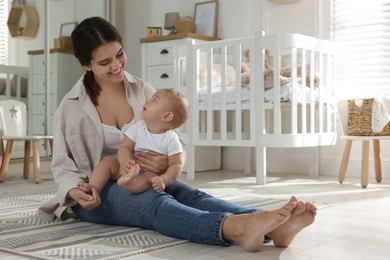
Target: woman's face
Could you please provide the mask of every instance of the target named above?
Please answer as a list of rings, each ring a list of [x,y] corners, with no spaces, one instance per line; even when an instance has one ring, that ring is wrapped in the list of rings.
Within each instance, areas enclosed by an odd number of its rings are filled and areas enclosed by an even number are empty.
[[[124,72],[126,65],[127,57],[124,50],[119,42],[112,42],[104,44],[96,49],[92,54],[91,64],[86,66],[86,70],[91,70],[94,74],[95,79],[101,87],[105,83],[121,83],[124,78]]]

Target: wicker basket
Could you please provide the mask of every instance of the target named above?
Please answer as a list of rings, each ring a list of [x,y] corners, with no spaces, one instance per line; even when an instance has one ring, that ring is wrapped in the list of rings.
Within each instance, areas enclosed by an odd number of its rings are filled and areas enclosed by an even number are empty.
[[[348,100],[348,135],[355,136],[390,136],[390,123],[386,125],[382,132],[378,133],[374,133],[371,126],[372,114],[372,107],[373,99],[364,99],[357,102],[354,100]],[[359,105],[356,104],[359,103]]]
[[[193,33],[195,28],[195,24],[194,20],[190,17],[185,17],[184,19],[176,21],[175,24],[176,33]]]

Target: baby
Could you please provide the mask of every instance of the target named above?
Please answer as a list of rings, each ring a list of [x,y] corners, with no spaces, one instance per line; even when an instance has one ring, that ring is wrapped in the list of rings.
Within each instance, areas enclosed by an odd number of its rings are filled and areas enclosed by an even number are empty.
[[[152,187],[158,192],[162,191],[177,179],[183,169],[184,163],[183,149],[178,134],[173,130],[184,124],[188,117],[189,109],[189,105],[187,100],[183,95],[176,91],[169,89],[162,89],[155,92],[151,99],[146,102],[143,108],[142,119],[130,125],[124,133],[124,137],[118,149],[118,156],[107,156],[102,159],[92,173],[89,180],[89,184],[99,192],[109,179],[116,180],[118,185],[133,193],[140,193]],[[165,173],[161,174],[142,170],[132,157],[136,151],[152,151],[168,156],[168,167]]]

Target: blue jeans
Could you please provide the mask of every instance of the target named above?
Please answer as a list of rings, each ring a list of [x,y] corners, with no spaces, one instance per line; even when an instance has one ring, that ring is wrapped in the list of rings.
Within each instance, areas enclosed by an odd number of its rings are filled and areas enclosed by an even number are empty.
[[[151,189],[144,192],[135,194],[131,193],[120,187],[114,181],[109,181],[101,192],[100,196],[102,203],[98,207],[91,211],[87,211],[79,205],[73,207],[74,212],[78,215],[81,220],[94,223],[135,227],[140,227],[157,231],[165,235],[204,244],[221,245],[230,245],[230,241],[225,241],[222,237],[222,226],[225,219],[228,215],[235,214],[251,213],[259,211],[258,209],[252,209],[230,202],[216,198],[199,190],[177,181],[166,188],[164,192],[158,193]]]

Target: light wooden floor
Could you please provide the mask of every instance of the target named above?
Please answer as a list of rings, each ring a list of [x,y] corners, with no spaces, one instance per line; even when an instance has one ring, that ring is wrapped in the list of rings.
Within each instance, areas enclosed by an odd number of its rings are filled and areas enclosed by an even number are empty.
[[[268,177],[266,186],[257,186],[253,175],[244,175],[240,173],[218,171],[197,173],[196,180],[189,183],[206,191],[230,194],[238,193],[245,196],[275,198],[288,198],[293,194],[301,199],[319,202],[324,208],[319,210],[315,223],[301,232],[288,249],[277,249],[270,244],[265,246],[263,251],[258,253],[246,253],[239,246],[224,247],[203,245],[190,243],[135,256],[127,259],[184,259],[188,260],[197,259],[201,260],[212,259],[283,259],[294,260],[335,259],[345,260],[349,259],[360,260],[372,259],[381,260],[389,259],[390,233],[389,217],[390,213],[390,180],[384,180],[380,185],[371,179],[366,189],[361,188],[359,178],[347,177],[345,184],[339,184],[335,176],[323,176],[318,179],[311,179],[305,175],[287,174],[272,174]],[[0,260],[27,259],[0,253]],[[181,177],[185,182],[185,174]]]

